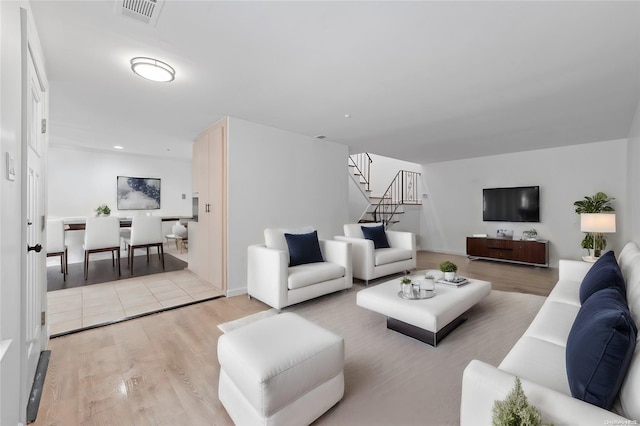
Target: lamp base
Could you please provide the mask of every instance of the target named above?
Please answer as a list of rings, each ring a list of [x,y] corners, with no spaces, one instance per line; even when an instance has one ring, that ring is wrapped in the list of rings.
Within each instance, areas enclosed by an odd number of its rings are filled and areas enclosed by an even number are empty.
[[[598,257],[590,256],[584,256],[583,255],[582,260],[586,262],[592,263],[596,262],[599,258]]]

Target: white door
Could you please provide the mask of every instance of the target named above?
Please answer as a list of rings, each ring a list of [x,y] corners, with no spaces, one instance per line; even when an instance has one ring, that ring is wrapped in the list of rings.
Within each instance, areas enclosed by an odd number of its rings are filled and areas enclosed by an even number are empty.
[[[23,192],[24,196],[23,207],[26,236],[24,271],[25,282],[22,296],[23,318],[23,359],[26,363],[22,391],[22,407],[26,407],[41,351],[46,348],[48,337],[43,319],[46,311],[46,278],[45,221],[44,163],[46,151],[45,135],[46,129],[46,99],[44,75],[38,68],[38,62],[33,56],[33,49],[29,39],[26,55],[26,97],[24,106],[26,114],[23,130],[25,130],[22,152],[26,162],[23,174]]]

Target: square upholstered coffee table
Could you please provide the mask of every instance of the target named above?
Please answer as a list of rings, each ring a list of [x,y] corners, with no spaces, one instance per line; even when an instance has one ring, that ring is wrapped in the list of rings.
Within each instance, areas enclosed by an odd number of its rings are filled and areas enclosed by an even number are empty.
[[[459,287],[452,287],[435,283],[435,297],[421,300],[408,300],[399,296],[401,278],[397,278],[357,292],[357,305],[362,307],[387,316],[387,328],[399,332],[434,346],[442,339],[465,320],[464,314],[473,306],[488,296],[491,290],[491,282],[469,279],[468,283]],[[419,271],[411,275],[416,279],[423,278],[427,272],[437,277],[442,274],[438,271]]]

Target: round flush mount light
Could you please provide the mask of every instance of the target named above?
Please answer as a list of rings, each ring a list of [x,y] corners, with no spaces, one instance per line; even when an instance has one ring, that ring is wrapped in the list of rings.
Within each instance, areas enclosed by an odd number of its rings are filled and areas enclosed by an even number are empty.
[[[115,145],[112,147],[115,149],[121,150],[125,148],[123,146]]]
[[[145,57],[136,57],[130,60],[132,71],[139,76],[152,81],[161,82],[170,82],[174,80],[175,76],[175,72],[174,68],[167,64],[156,59]]]

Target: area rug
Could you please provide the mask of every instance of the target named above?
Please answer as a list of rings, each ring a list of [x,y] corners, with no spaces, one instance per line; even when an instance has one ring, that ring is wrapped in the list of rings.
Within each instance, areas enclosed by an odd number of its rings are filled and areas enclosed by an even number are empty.
[[[494,291],[484,300],[468,311],[468,320],[446,337],[435,348],[386,328],[386,318],[382,315],[356,306],[356,292],[362,288],[354,288],[283,309],[282,312],[294,312],[344,337],[345,341],[345,394],[343,400],[314,423],[322,425],[458,425],[463,370],[472,359],[478,359],[497,366],[526,329],[544,302],[544,297],[518,293]]]
[[[277,315],[277,311],[274,309],[270,309],[265,311],[260,312],[232,321],[220,324],[216,327],[225,333],[246,325],[257,321],[266,318]]]

